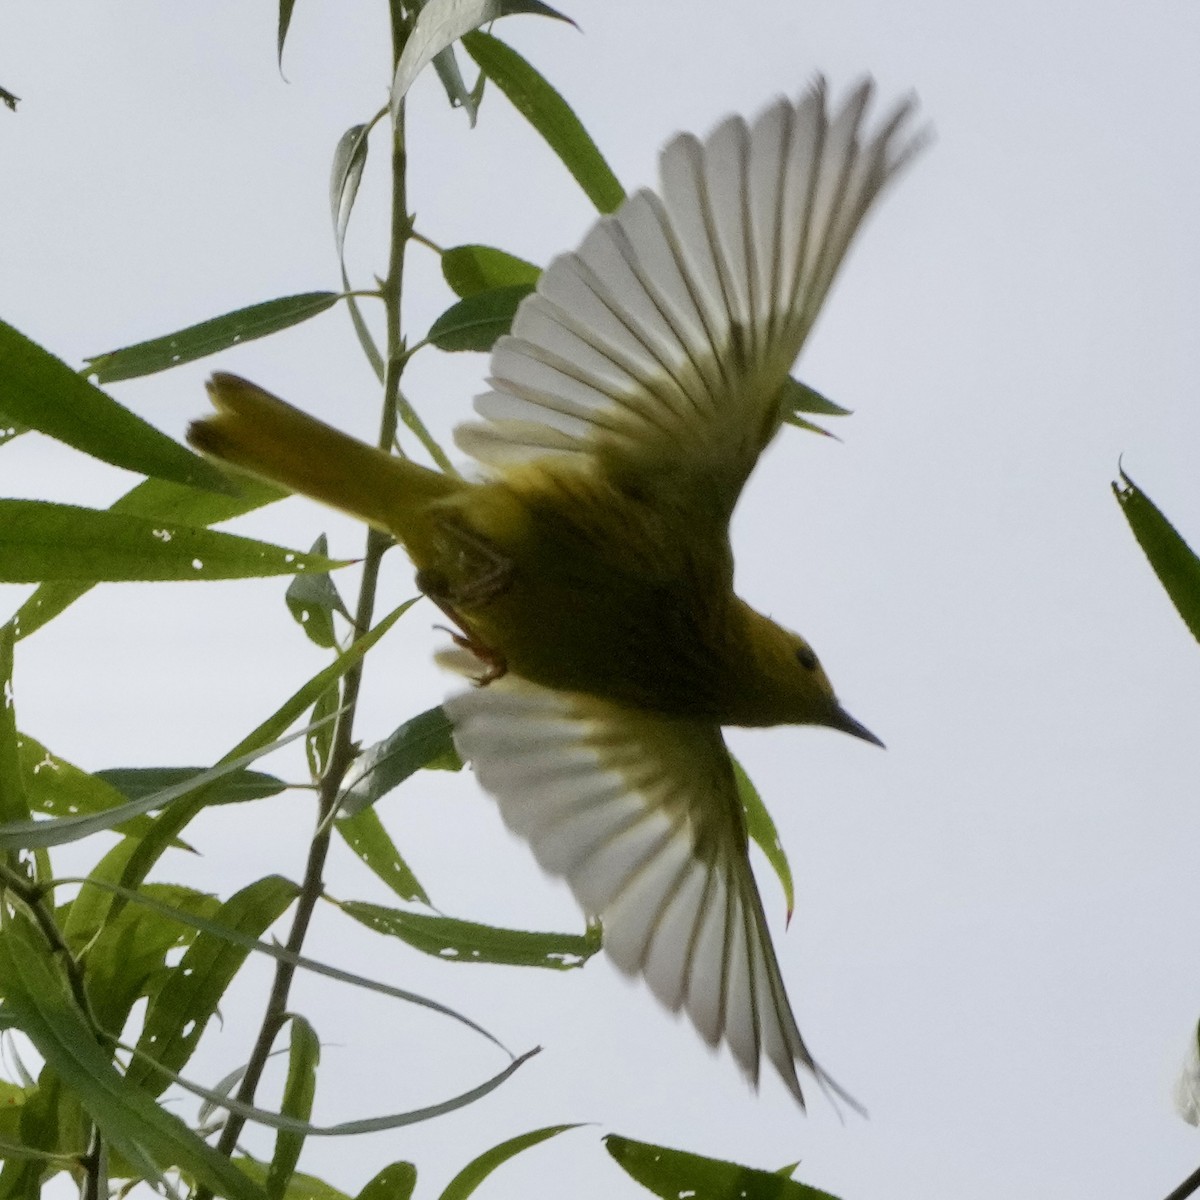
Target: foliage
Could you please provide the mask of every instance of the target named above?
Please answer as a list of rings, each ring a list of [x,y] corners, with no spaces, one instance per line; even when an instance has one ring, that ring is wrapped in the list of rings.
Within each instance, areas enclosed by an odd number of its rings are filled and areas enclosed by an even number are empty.
[[[437,1002],[303,957],[304,935],[317,905],[445,960],[563,969],[581,966],[599,949],[599,929],[562,934],[505,929],[437,912],[377,812],[376,803],[421,771],[461,769],[442,710],[418,713],[366,750],[354,739],[357,699],[368,652],[406,613],[411,600],[376,620],[376,578],[387,539],[368,535],[358,596],[349,605],[341,599],[323,539],[307,553],[210,529],[272,502],[281,494],[259,483],[237,483],[155,429],[102,389],[108,383],[157,374],[346,307],[365,354],[381,379],[382,446],[392,447],[401,420],[441,465],[446,459],[401,391],[401,374],[417,349],[485,350],[507,330],[519,301],[535,286],[540,268],[494,247],[467,244],[442,251],[413,229],[405,208],[404,156],[388,155],[393,193],[388,270],[372,289],[353,289],[343,259],[338,286],[249,304],[134,345],[92,356],[79,372],[11,325],[0,321],[0,440],[13,455],[30,429],[143,479],[105,511],[25,499],[0,500],[0,580],[38,585],[0,630],[0,1027],[17,1079],[0,1084],[0,1197],[35,1196],[50,1178],[67,1171],[87,1195],[104,1195],[111,1180],[148,1182],[169,1193],[240,1198],[341,1197],[337,1187],[299,1171],[307,1136],[360,1134],[438,1117],[500,1087],[530,1055],[514,1056],[475,1087],[411,1111],[319,1126],[311,1120],[318,1091],[320,1040],[309,1020],[288,1007],[294,972],[312,971],[441,1013],[500,1045],[483,1027]],[[90,773],[60,757],[19,725],[13,665],[16,644],[64,615],[89,589],[106,582],[257,578],[292,575],[285,605],[329,661],[211,767],[116,765]],[[406,89],[432,63],[451,101],[474,117],[487,78],[521,113],[601,212],[613,211],[625,193],[568,103],[533,66],[481,25],[515,12],[562,17],[536,0],[390,0],[394,75],[389,106],[346,131],[335,152],[330,198],[335,246],[340,257],[371,140],[403,139]],[[314,833],[297,882],[273,872],[248,880],[225,898],[147,877],[165,869],[199,815],[219,805],[252,804],[295,787],[317,794]],[[613,1138],[608,1149],[620,1166],[658,1194],[724,1195],[733,1176],[749,1195],[820,1195],[784,1178]],[[223,1080],[202,1082],[186,1075],[201,1038],[213,1035],[234,982],[254,957],[273,963],[275,979],[249,1060]],[[420,338],[400,331],[403,255],[415,243],[434,249],[455,299]],[[396,895],[402,907],[334,899],[323,865],[336,836]],[[558,1125],[513,1137],[472,1160],[443,1190],[443,1200],[462,1200],[510,1157],[575,1126]],[[304,738],[312,777],[301,787],[251,767],[257,759],[299,736]],[[787,860],[753,786],[741,777],[750,826],[793,901]],[[411,1163],[385,1165],[358,1195],[365,1200],[412,1195],[418,1173]],[[255,1099],[271,1055],[287,1057],[280,1111],[265,1111]],[[258,1163],[237,1146],[247,1120],[276,1130],[271,1161]],[[83,878],[55,874],[56,846],[94,848],[93,865]],[[790,411],[839,415],[839,408],[797,383]],[[282,62],[296,4],[280,0],[276,52]],[[192,1126],[169,1105],[187,1092],[205,1100]],[[380,306],[388,338],[378,345],[359,301]],[[460,43],[481,72],[468,90],[455,57]],[[26,1067],[13,1032],[36,1052],[39,1064]],[[283,946],[265,939],[283,921]]]

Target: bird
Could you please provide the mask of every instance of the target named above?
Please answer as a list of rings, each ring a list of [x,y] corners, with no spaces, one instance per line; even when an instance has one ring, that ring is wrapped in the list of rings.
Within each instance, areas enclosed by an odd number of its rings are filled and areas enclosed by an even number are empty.
[[[433,470],[355,440],[236,375],[216,374],[208,385],[215,412],[190,425],[190,444],[218,461],[341,509],[394,536],[416,567],[416,582],[455,625],[444,662],[471,678],[444,702],[458,752],[547,873],[565,880],[585,913],[600,920],[606,953],[622,972],[641,976],[662,1005],[685,1014],[711,1048],[723,1042],[755,1088],[765,1059],[803,1109],[802,1067],[829,1093],[855,1103],[817,1064],[799,1031],[749,859],[747,828],[723,727],[826,726],[883,745],[840,704],[810,643],[737,596],[728,525],[744,483],[786,417],[790,373],[851,243],[874,200],[926,142],[909,95],[872,123],[866,116],[875,85],[864,78],[835,106],[820,76],[797,99],[779,98],[752,120],[730,116],[703,138],[678,134],[661,151],[659,190],[641,189],[596,222],[576,251],[553,259],[492,349],[488,386],[454,440],[478,465],[473,479]]]

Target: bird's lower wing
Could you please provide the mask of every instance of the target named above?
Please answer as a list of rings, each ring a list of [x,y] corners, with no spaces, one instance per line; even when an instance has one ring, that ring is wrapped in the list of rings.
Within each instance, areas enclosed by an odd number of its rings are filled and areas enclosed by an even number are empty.
[[[566,880],[586,913],[602,919],[606,952],[624,972],[642,975],[660,1001],[673,1011],[684,1010],[709,1045],[727,1042],[743,1071],[756,1086],[762,1057],[770,1061],[800,1104],[804,1103],[796,1071],[797,1062],[828,1084],[805,1046],[790,1007],[748,859],[746,834],[729,757],[718,727],[704,722],[663,717],[585,696],[546,689],[510,675],[449,699],[446,706],[460,754],[473,765],[481,785],[497,800],[507,826],[526,839],[544,870]]]

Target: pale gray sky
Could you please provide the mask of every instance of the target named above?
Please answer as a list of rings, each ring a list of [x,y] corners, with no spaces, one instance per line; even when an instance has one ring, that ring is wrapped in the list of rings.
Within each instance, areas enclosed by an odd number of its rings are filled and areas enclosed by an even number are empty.
[[[813,1052],[872,1112],[842,1126],[818,1096],[804,1119],[773,1079],[753,1097],[735,1070],[600,959],[570,975],[445,966],[323,914],[311,950],[467,1009],[517,1049],[546,1048],[490,1099],[440,1121],[355,1142],[309,1142],[303,1165],[351,1192],[396,1157],[416,1161],[429,1197],[472,1155],[507,1136],[556,1121],[595,1121],[508,1164],[480,1195],[594,1198],[642,1195],[606,1157],[597,1136],[607,1130],[770,1168],[801,1158],[800,1178],[848,1200],[1034,1196],[1161,1197],[1200,1162],[1200,1136],[1172,1114],[1170,1088],[1200,1009],[1200,806],[1196,801],[1200,654],[1154,581],[1108,491],[1118,461],[1200,543],[1200,155],[1200,11],[1187,4],[761,1],[564,4],[583,30],[522,16],[496,28],[561,87],[628,187],[652,181],[661,142],[800,89],[818,69],[840,90],[869,71],[885,98],[913,88],[938,138],[882,203],[854,249],[798,373],[854,411],[837,442],[784,435],[753,478],[735,526],[742,594],[814,641],[848,707],[890,745],[886,754],[832,733],[781,729],[732,739],[775,815],[798,878],[797,916],[785,935],[778,888],[760,871],[786,980]],[[337,137],[384,102],[388,72],[382,4],[298,3],[282,82],[274,65],[274,5],[82,4],[8,0],[0,45],[0,83],[24,97],[19,114],[0,111],[0,315],[71,362],[274,295],[337,286],[325,195]],[[281,582],[101,588],[18,649],[17,706],[23,728],[80,766],[210,762],[324,663],[284,614]],[[540,262],[578,242],[593,216],[586,199],[501,96],[491,93],[473,134],[428,75],[412,99],[412,202],[421,229],[440,244],[487,241]],[[566,890],[546,882],[466,775],[418,779],[383,802],[381,813],[439,906],[456,915],[532,927],[581,926]],[[432,1102],[501,1068],[500,1056],[442,1022],[307,980],[296,996],[326,1042],[318,1119],[330,1122]],[[373,429],[377,393],[341,312],[283,336],[112,391],[176,437],[205,404],[201,381],[214,366],[237,371],[361,434]],[[299,873],[311,802],[299,795],[217,813],[202,829],[203,861],[172,861],[170,876],[232,889],[266,872]],[[447,684],[428,661],[433,614],[416,609],[383,647],[369,679],[360,732],[369,741],[440,698]],[[130,479],[31,437],[0,452],[3,493],[109,503]],[[414,362],[408,390],[441,433],[465,415],[486,360],[425,353]],[[240,530],[302,547],[324,528],[338,553],[357,553],[359,532],[306,502],[289,500],[241,523]],[[355,278],[382,270],[382,192],[370,170],[349,240]],[[196,1068],[217,1077],[241,1061],[261,989],[254,982]],[[430,257],[413,250],[409,319],[418,334],[449,301]],[[335,896],[387,900],[344,853],[330,874]],[[409,594],[410,580],[392,563],[388,598]]]

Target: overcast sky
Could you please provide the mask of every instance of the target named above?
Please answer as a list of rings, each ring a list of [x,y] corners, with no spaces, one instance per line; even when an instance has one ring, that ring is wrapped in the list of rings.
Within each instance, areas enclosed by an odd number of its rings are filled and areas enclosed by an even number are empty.
[[[507,1136],[559,1121],[596,1122],[512,1161],[480,1195],[596,1199],[644,1194],[606,1158],[597,1136],[607,1130],[770,1168],[802,1158],[799,1177],[848,1200],[1049,1196],[1156,1200],[1200,1163],[1200,1135],[1173,1115],[1170,1089],[1200,1010],[1199,653],[1142,559],[1108,489],[1118,463],[1200,544],[1200,10],[1190,3],[757,0],[562,1],[582,29],[522,16],[496,26],[562,89],[628,188],[653,181],[658,146],[679,128],[701,131],[827,73],[836,92],[871,72],[884,99],[914,89],[937,138],[877,209],[847,263],[797,373],[856,413],[836,426],[842,443],[787,431],[756,472],[734,524],[742,594],[813,641],[848,708],[888,743],[887,753],[828,731],[784,729],[732,737],[775,816],[798,878],[797,915],[785,935],[778,886],[759,870],[784,974],[813,1053],[872,1113],[842,1125],[818,1096],[805,1119],[773,1078],[754,1097],[733,1067],[600,959],[569,975],[440,964],[323,912],[310,951],[466,1009],[515,1048],[546,1048],[491,1098],[443,1120],[361,1141],[309,1143],[303,1165],[352,1193],[388,1160],[412,1158],[430,1198],[469,1157]],[[328,166],[339,135],[385,100],[388,46],[382,2],[300,2],[279,78],[272,3],[8,4],[0,21],[0,84],[24,97],[17,115],[0,110],[0,315],[71,362],[276,295],[338,286],[326,210]],[[253,583],[101,588],[17,650],[20,726],[83,767],[212,762],[326,661],[286,616],[279,580]],[[411,193],[419,229],[440,244],[486,241],[541,263],[578,242],[595,214],[550,153],[494,91],[473,133],[428,74],[412,96]],[[534,928],[582,927],[566,890],[547,882],[468,776],[417,778],[379,808],[437,905],[454,915]],[[306,979],[295,997],[325,1041],[318,1120],[330,1122],[431,1103],[500,1069],[498,1053],[437,1019]],[[205,405],[201,381],[213,367],[235,370],[360,434],[374,430],[378,391],[338,310],[288,334],[112,391],[175,437]],[[204,859],[168,859],[161,876],[230,891],[267,872],[300,874],[312,802],[297,792],[273,803],[223,810],[195,831]],[[447,685],[428,661],[434,613],[414,608],[369,670],[360,734],[369,742],[441,698]],[[32,436],[0,452],[2,493],[108,504],[132,479]],[[415,359],[407,389],[440,435],[466,414],[486,359],[427,352]],[[239,530],[301,548],[326,529],[337,554],[358,554],[360,532],[307,502],[289,500],[240,523]],[[375,156],[349,238],[355,280],[384,271],[382,153]],[[260,970],[195,1068],[216,1079],[242,1060],[263,991]],[[407,322],[418,335],[449,301],[432,255],[413,250]],[[347,853],[334,855],[330,892],[387,903],[387,895]],[[385,605],[412,593],[398,561],[386,573]],[[301,778],[294,754],[273,769]],[[2,589],[5,614],[26,589]]]

